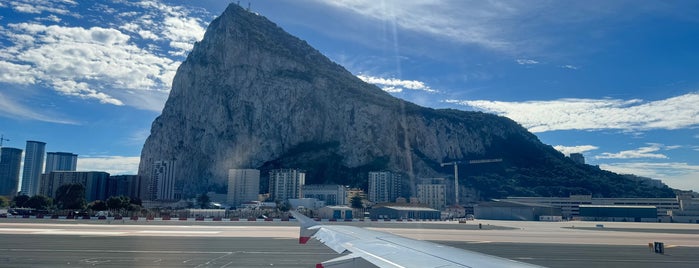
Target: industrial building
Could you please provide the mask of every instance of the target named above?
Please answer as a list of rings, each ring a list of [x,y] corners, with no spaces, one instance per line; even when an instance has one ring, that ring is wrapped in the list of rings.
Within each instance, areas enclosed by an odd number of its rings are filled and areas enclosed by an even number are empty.
[[[495,201],[491,202],[484,202],[474,206],[474,215],[477,219],[500,220],[538,221],[543,218],[548,220],[556,218],[562,218],[561,209],[550,205],[530,204],[516,202],[500,201]]]
[[[381,207],[373,208],[370,212],[370,218],[373,220],[384,219],[409,219],[432,220],[437,220],[441,219],[441,211],[430,208],[413,206],[383,206]]]
[[[597,221],[611,221],[634,222],[657,222],[657,208],[654,206],[631,206],[609,205],[579,205],[579,214],[578,219],[582,220]]]

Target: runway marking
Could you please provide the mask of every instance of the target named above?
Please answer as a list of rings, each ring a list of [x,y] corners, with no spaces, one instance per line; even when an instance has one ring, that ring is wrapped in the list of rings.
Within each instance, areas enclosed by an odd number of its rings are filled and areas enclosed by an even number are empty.
[[[96,235],[100,236],[121,235],[128,233],[126,232],[94,231],[80,231],[58,230],[53,230],[51,231],[50,231],[33,232],[33,234],[56,235]]]
[[[154,253],[161,254],[228,254],[233,252],[200,251],[158,251],[136,250],[100,250],[78,249],[0,249],[0,251],[13,252],[80,252],[103,253],[133,253],[150,254]]]
[[[144,233],[163,234],[218,234],[222,232],[218,231],[163,231],[147,230],[145,231],[140,231],[137,233]]]
[[[45,229],[27,228],[0,228],[0,232],[49,232],[58,230],[60,229]]]

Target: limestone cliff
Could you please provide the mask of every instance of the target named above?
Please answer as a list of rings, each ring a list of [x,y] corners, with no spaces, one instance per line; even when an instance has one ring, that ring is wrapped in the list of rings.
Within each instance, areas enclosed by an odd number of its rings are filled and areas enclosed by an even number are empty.
[[[483,113],[425,108],[393,97],[374,86],[366,83],[330,60],[302,40],[290,35],[264,17],[248,12],[233,4],[210,24],[202,41],[196,44],[177,72],[169,98],[160,116],[153,122],[151,132],[142,151],[139,174],[148,179],[154,161],[176,159],[177,188],[187,197],[209,190],[224,189],[228,172],[232,168],[260,168],[265,169],[281,167],[307,169],[307,183],[333,182],[361,186],[368,170],[390,170],[404,173],[407,186],[415,177],[450,176],[452,169],[438,166],[442,161],[487,158],[502,158],[506,161],[496,165],[498,169],[483,172],[505,174],[527,167],[530,159],[545,159],[544,163],[568,163],[560,153],[540,143],[536,137],[509,119]]]

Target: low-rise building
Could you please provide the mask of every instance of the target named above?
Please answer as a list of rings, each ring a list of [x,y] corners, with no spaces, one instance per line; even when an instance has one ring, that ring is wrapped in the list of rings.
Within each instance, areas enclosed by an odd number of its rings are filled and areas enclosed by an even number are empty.
[[[432,208],[413,206],[382,206],[374,208],[370,211],[370,218],[373,220],[384,219],[409,219],[432,220],[437,220],[441,219],[441,212]]]

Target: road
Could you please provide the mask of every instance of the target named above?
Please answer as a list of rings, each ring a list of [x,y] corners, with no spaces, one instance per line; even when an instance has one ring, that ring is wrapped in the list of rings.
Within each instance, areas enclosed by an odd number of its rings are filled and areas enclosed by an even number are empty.
[[[56,221],[48,220],[18,221],[0,220],[0,267],[154,267],[313,267],[316,263],[336,257],[335,253],[317,242],[301,245],[297,244],[298,228],[294,222],[231,222],[223,223],[201,222],[136,222]],[[699,267],[699,225],[571,222],[564,223],[476,221],[465,224],[446,223],[349,223],[419,239],[430,240],[452,246],[551,267]],[[666,244],[665,255],[650,253],[647,243],[660,240]],[[595,224],[604,224],[605,228],[597,228]],[[477,228],[480,222],[483,229]]]

